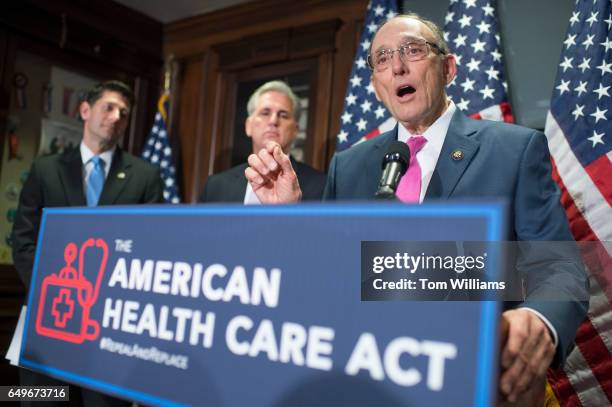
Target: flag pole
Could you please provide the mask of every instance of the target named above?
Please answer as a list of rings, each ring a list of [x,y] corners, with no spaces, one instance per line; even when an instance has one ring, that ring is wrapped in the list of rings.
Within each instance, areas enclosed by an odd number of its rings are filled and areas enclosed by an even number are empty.
[[[170,137],[169,130],[171,126],[169,119],[171,109],[169,101],[170,99],[172,79],[172,66],[175,58],[170,54],[164,63],[163,78],[163,88],[160,93],[157,106],[157,113],[142,154],[142,158],[156,166],[160,169],[160,176],[163,183],[163,197],[166,203],[180,203],[180,198],[177,180],[177,173],[173,157],[172,145],[170,142]]]
[[[163,90],[166,95],[170,92],[171,84],[172,72],[172,68],[174,61],[174,55],[170,53],[166,59],[164,66],[164,81]]]
[[[171,88],[172,71],[172,67],[174,60],[173,54],[170,54],[166,59],[164,63],[163,84],[163,88],[159,99],[158,100],[158,109],[167,125],[169,125],[170,121],[170,108],[166,109],[167,104],[169,108],[168,100],[170,96]]]

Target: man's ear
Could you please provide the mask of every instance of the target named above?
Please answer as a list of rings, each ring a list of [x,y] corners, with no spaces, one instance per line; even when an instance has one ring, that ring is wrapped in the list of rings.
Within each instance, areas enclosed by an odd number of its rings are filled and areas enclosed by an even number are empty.
[[[87,101],[82,101],[79,107],[79,110],[81,118],[83,121],[87,121],[89,117],[91,109],[91,107]]]
[[[375,78],[373,74],[372,74],[370,78],[370,81],[373,87],[376,99],[378,100],[376,101],[382,102],[382,100],[380,96],[379,95],[378,89],[378,85]]]
[[[296,139],[299,132],[299,125],[297,121],[296,120],[292,120],[294,121],[294,126],[292,130],[293,134],[292,135],[292,144],[295,139]]]
[[[456,59],[453,54],[449,54],[445,56],[443,64],[443,68],[446,85],[448,85],[453,81],[455,77],[457,72]]]
[[[245,125],[245,132],[246,134],[249,138],[252,137],[252,125],[251,118],[250,116],[246,118]]]

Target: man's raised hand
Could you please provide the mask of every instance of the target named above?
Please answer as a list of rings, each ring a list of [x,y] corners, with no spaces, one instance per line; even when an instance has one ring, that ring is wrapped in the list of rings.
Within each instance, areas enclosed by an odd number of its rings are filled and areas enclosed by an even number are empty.
[[[282,204],[295,203],[301,200],[302,194],[296,174],[292,167],[289,156],[284,153],[278,143],[270,141],[256,154],[251,154],[248,158],[249,167],[245,170],[245,175],[253,190],[262,204]]]

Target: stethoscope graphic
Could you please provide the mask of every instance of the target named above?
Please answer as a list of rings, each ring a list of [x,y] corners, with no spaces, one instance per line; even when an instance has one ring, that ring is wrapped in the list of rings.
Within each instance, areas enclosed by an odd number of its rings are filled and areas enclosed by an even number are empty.
[[[89,318],[91,309],[98,299],[99,291],[106,267],[108,258],[108,247],[105,240],[90,238],[83,243],[80,249],[78,259],[78,272],[72,265],[77,256],[77,245],[72,242],[68,243],[64,251],[64,260],[66,264],[60,271],[44,278],[41,291],[36,323],[36,330],[38,334],[75,343],[82,343],[86,340],[92,340],[98,337],[100,328],[98,322]],[[96,248],[102,250],[102,255],[94,285],[84,277],[85,252]],[[82,311],[80,331],[76,333],[66,330],[67,323],[73,318],[76,311],[74,297],[75,290],[78,304]],[[59,292],[51,301],[47,301],[47,293],[50,286],[59,287]],[[52,326],[43,323],[43,318],[46,314],[51,316]],[[45,304],[51,308],[45,308]]]

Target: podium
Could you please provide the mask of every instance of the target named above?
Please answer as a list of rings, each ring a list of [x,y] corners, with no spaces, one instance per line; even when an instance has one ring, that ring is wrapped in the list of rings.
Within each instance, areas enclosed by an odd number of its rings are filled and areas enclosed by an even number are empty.
[[[458,405],[489,406],[496,401],[499,308],[497,301],[428,301],[392,296],[397,287],[388,288],[390,297],[364,298],[363,284],[371,277],[403,272],[418,276],[419,270],[400,271],[401,259],[427,256],[421,248],[435,246],[436,242],[486,241],[488,273],[495,273],[500,262],[492,245],[504,236],[504,206],[498,203],[413,205],[366,203],[338,203],[283,206],[152,206],[44,209],[29,298],[20,365],[87,388],[150,405],[298,406],[325,405]],[[375,251],[392,243],[407,249],[396,256],[376,256]],[[420,253],[408,253],[414,242]],[[364,255],[364,244],[374,251]]]

